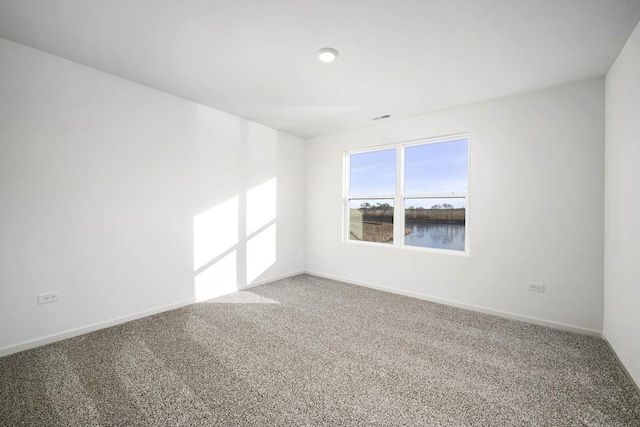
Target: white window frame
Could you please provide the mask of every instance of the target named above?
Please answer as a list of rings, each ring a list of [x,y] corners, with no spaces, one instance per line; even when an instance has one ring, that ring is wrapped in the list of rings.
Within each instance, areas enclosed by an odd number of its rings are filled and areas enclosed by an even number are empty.
[[[347,151],[344,152],[343,225],[343,242],[347,244],[364,245],[370,245],[389,248],[398,248],[418,251],[467,256],[470,255],[470,170],[471,146],[470,137],[468,133],[455,134],[372,147]],[[434,143],[440,143],[453,141],[462,139],[467,139],[467,192],[437,193],[404,193],[404,169],[405,149],[409,147]],[[447,249],[433,248],[405,245],[404,231],[405,227],[405,199],[442,199],[445,198],[465,198],[465,251]],[[350,184],[350,155],[387,150],[396,149],[396,194],[349,194]],[[350,210],[349,205],[351,200],[370,200],[373,199],[393,199],[394,217],[394,237],[392,244],[354,240],[350,239]]]

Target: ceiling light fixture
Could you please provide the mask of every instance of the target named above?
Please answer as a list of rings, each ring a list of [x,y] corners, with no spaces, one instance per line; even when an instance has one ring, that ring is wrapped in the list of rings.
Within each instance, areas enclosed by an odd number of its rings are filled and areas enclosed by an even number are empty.
[[[337,50],[333,48],[326,47],[321,49],[320,48],[317,52],[318,58],[321,62],[329,63],[334,61],[338,56],[338,52]]]

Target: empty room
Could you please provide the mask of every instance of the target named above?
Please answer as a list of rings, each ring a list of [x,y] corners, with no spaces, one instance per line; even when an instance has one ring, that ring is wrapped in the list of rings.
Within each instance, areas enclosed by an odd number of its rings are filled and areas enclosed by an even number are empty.
[[[0,426],[640,426],[640,200],[640,0],[271,0],[0,0]]]

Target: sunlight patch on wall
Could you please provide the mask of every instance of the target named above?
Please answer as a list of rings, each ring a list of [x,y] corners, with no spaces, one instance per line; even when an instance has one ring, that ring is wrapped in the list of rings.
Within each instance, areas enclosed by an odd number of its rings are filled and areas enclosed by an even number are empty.
[[[194,270],[197,270],[238,243],[239,200],[238,195],[210,209],[195,216],[193,225],[194,235]]]
[[[194,288],[195,294],[195,298],[197,302],[210,299],[237,291],[238,287],[237,280],[237,256],[236,249],[209,267],[198,274],[195,278],[195,283]]]
[[[275,177],[247,191],[247,226],[246,235],[248,236],[260,229],[276,218],[276,204],[277,188],[276,179]]]
[[[247,242],[247,280],[249,284],[256,280],[260,275],[276,262],[276,224],[274,223],[256,235]]]

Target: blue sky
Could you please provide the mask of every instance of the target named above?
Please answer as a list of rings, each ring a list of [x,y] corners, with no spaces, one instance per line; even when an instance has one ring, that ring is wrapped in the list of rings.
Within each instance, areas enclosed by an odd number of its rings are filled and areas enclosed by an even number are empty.
[[[353,195],[395,194],[396,164],[396,148],[384,150],[350,155],[350,194]]]
[[[443,193],[464,192],[468,191],[468,144],[466,139],[405,147],[405,194]],[[375,195],[388,194],[393,195],[395,191],[396,165],[396,148],[350,155],[350,195]],[[457,207],[462,207],[465,199],[435,199],[425,200],[415,199],[407,202],[407,206],[415,206],[430,207],[434,204],[450,203]]]

